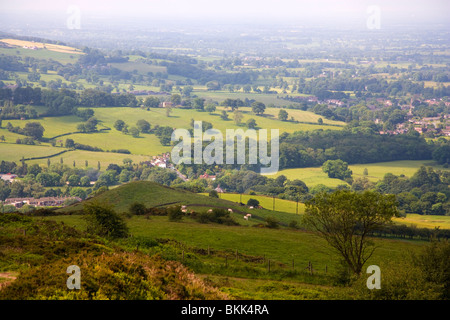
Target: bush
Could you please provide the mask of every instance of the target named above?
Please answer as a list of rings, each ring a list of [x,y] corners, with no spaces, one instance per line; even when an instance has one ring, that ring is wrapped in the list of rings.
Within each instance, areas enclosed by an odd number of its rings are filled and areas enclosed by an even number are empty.
[[[279,227],[278,222],[278,220],[276,218],[272,217],[268,217],[265,219],[266,227],[271,228],[277,228]]]
[[[259,205],[259,201],[255,199],[251,198],[247,201],[247,206],[249,206],[258,207]]]
[[[101,236],[113,238],[123,238],[128,236],[128,228],[126,224],[122,218],[109,206],[105,204],[101,204],[97,202],[93,202],[91,203],[86,203],[83,209],[86,215],[86,219],[88,223],[88,232],[96,235]]]
[[[181,210],[181,206],[172,206],[174,207],[169,207],[167,210],[167,214],[169,218],[169,221],[180,221],[182,218],[184,214]]]
[[[133,215],[142,215],[146,214],[147,210],[144,204],[136,202],[132,204],[131,204],[129,208],[129,213]]]
[[[231,214],[227,210],[218,208],[214,208],[211,212],[201,212],[197,214],[196,213],[193,217],[197,221],[201,223],[210,223],[208,222],[228,225],[240,225],[229,215]]]
[[[219,198],[218,192],[215,190],[211,190],[209,193],[209,197],[218,198]]]

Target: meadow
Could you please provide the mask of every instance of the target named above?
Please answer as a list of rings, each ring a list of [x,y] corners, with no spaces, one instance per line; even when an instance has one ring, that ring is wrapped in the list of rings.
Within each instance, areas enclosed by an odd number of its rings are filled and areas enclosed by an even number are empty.
[[[289,268],[293,262],[298,269],[303,270],[311,262],[316,272],[324,276],[326,267],[328,272],[333,273],[339,265],[339,257],[326,243],[325,241],[313,233],[285,228],[276,229],[258,228],[247,226],[226,226],[215,224],[204,224],[196,222],[188,217],[179,222],[170,222],[166,216],[153,216],[148,219],[144,217],[134,216],[125,220],[133,237],[141,237],[155,239],[171,239],[188,246],[206,250],[217,250],[228,252],[230,265],[232,268],[236,250],[241,254],[259,257],[263,257],[266,262],[269,258],[273,262],[273,271],[276,267],[276,263],[281,263],[280,267]],[[420,241],[402,241],[386,239],[373,239],[378,248],[373,256],[367,263],[381,265],[392,259],[401,260],[407,252],[417,250],[424,243]],[[84,230],[87,224],[81,215],[65,215],[46,218],[71,225]],[[261,268],[266,268],[266,264],[259,264]],[[221,259],[220,263],[224,264],[226,259]]]
[[[353,173],[353,178],[363,177],[363,171],[367,168],[368,173],[367,178],[374,182],[381,180],[387,172],[396,175],[403,175],[410,178],[422,165],[434,167],[434,169],[445,170],[450,170],[438,164],[434,161],[428,160],[403,160],[401,161],[396,161],[376,163],[360,164],[349,165],[349,167]],[[310,167],[306,168],[297,168],[280,170],[275,175],[271,176],[275,178],[281,175],[285,175],[289,180],[300,179],[310,188],[314,187],[320,184],[333,188],[337,187],[339,185],[348,185],[345,181],[337,179],[329,178],[327,174],[323,172],[321,167]]]
[[[141,134],[136,138],[122,133],[113,128],[116,120],[120,119],[126,122],[130,127],[135,126],[138,120],[143,119],[147,120],[152,126],[165,126],[169,124],[174,128],[190,128],[191,119],[213,123],[215,128],[225,133],[226,129],[246,129],[246,126],[237,126],[233,120],[223,120],[218,116],[222,108],[219,107],[215,113],[201,112],[195,110],[174,108],[168,118],[164,108],[154,108],[148,111],[141,108],[95,108],[95,117],[100,121],[98,129],[112,129],[87,134],[83,133],[76,133],[78,124],[83,122],[78,116],[45,117],[37,119],[23,120],[4,120],[5,125],[8,121],[14,126],[24,127],[27,122],[39,122],[44,128],[44,138],[50,139],[55,137],[58,146],[65,143],[66,139],[70,138],[77,143],[98,147],[106,151],[121,149],[127,149],[135,156],[152,156],[171,151],[171,146],[163,146],[154,134]],[[278,129],[283,132],[306,131],[320,129],[341,129],[339,122],[328,121],[329,125],[310,124],[281,121],[271,115],[278,114],[279,108],[266,108],[268,116],[257,116],[252,113],[249,108],[242,108],[243,116],[243,123],[251,118],[256,119],[258,128],[271,129]],[[300,117],[306,122],[317,122],[318,116],[310,112],[295,110]],[[22,136],[8,132],[6,129],[0,129],[0,135],[4,135],[7,142],[13,142]],[[22,146],[18,149],[23,149],[22,153],[27,153],[24,157],[35,157],[33,149]],[[103,161],[108,156],[98,154],[99,160]],[[0,152],[8,146],[0,144]],[[43,112],[42,108],[38,108],[39,112]],[[67,134],[61,137],[56,136]]]
[[[246,204],[249,199],[254,199],[259,200],[260,206],[268,210],[272,210],[296,214],[296,213],[300,214],[304,213],[304,203],[299,202],[297,208],[297,202],[283,199],[275,198],[267,196],[261,195],[238,194],[232,193],[220,193],[219,195],[221,199],[223,199],[235,202],[241,202]]]

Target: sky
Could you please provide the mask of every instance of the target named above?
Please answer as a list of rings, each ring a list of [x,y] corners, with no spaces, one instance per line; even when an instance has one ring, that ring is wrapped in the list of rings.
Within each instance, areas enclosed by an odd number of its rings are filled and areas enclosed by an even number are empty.
[[[69,7],[76,6],[79,10],[81,17],[106,17],[112,19],[124,19],[128,18],[179,21],[253,22],[262,23],[275,22],[304,23],[348,23],[365,21],[370,13],[368,7],[377,6],[380,10],[380,17],[383,21],[391,23],[424,23],[435,22],[440,23],[447,22],[450,9],[450,0],[444,0],[307,0],[202,0],[60,0],[56,1],[46,0],[18,0],[10,1],[0,0],[0,15],[5,15],[12,19],[26,16],[35,17],[53,17],[61,19],[69,15]]]

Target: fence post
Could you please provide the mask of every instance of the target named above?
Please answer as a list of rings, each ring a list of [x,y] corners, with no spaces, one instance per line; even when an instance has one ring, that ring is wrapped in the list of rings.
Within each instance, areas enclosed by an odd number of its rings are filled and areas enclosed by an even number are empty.
[[[270,272],[270,259],[268,259],[268,272]]]

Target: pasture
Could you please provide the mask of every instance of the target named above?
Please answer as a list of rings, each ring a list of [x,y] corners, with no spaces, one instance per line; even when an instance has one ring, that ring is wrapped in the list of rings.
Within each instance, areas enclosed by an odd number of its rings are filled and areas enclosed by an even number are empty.
[[[395,175],[404,175],[407,177],[411,177],[422,165],[434,167],[434,169],[445,170],[450,170],[430,160],[404,160],[400,161],[396,161],[376,163],[360,164],[349,165],[349,167],[353,173],[353,178],[363,177],[364,168],[367,168],[368,172],[367,178],[372,181],[376,182],[382,179],[386,173],[391,173]],[[333,188],[339,185],[348,185],[345,181],[337,179],[329,178],[327,174],[323,172],[321,167],[310,167],[306,168],[301,168],[285,169],[278,171],[274,176],[269,176],[275,178],[281,175],[285,175],[289,180],[299,179],[306,183],[309,188],[311,188],[320,184]]]
[[[189,218],[185,218],[179,222],[170,222],[166,216],[153,216],[149,219],[141,216],[134,216],[125,220],[133,237],[142,237],[154,239],[170,239],[178,241],[185,245],[198,248],[224,251],[229,253],[230,272],[233,272],[232,266],[239,263],[232,258],[237,249],[239,254],[261,257],[272,260],[274,269],[276,263],[282,263],[277,267],[291,268],[293,260],[299,271],[303,270],[311,261],[316,273],[325,275],[325,267],[331,274],[338,267],[339,257],[323,240],[313,233],[283,228],[279,229],[257,228],[246,226],[226,226],[215,224],[203,224],[196,222]],[[386,239],[373,239],[378,247],[373,256],[369,259],[368,264],[382,265],[390,260],[400,260],[404,258],[406,252],[418,250],[423,242],[417,241],[402,241]],[[80,215],[66,215],[45,218],[63,222],[81,229],[86,229],[86,223]],[[259,266],[265,269],[265,263]],[[225,263],[223,258],[221,264]]]
[[[240,194],[230,193],[219,193],[219,198],[235,202],[241,202],[246,204],[249,199],[255,199],[259,201],[260,205],[264,208],[268,210],[273,210],[283,212],[291,213],[295,214],[296,213],[300,214],[304,213],[304,204],[299,202],[297,210],[297,202],[278,198],[277,197],[273,198],[269,196],[259,195]]]

